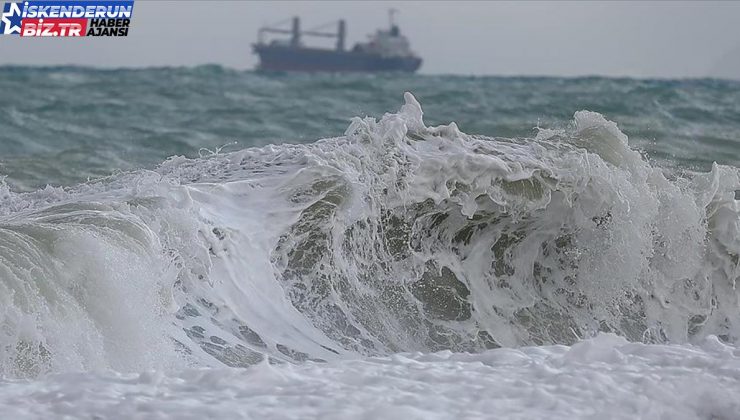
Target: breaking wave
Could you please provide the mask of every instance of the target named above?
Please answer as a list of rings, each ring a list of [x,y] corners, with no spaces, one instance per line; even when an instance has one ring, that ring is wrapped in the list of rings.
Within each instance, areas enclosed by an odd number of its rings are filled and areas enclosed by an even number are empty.
[[[734,343],[740,336],[737,282],[740,272],[739,169],[715,164],[709,173],[675,174],[654,166],[628,146],[627,137],[600,114],[580,111],[566,130],[539,130],[535,138],[494,138],[464,134],[456,125],[425,127],[420,106],[409,93],[400,111],[380,118],[355,118],[343,137],[320,140],[312,144],[268,146],[196,159],[170,158],[153,171],[139,170],[64,189],[50,187],[30,193],[16,193],[0,186],[0,376],[31,377],[48,372],[109,369],[127,371],[198,365],[248,366],[268,358],[274,363],[326,360],[409,351],[479,351],[493,347],[572,342],[604,330],[644,342],[686,342],[712,334]]]

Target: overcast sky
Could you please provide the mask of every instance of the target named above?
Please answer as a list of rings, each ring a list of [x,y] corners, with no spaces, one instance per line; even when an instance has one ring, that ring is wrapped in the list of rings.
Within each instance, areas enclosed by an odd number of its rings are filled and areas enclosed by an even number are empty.
[[[72,64],[111,67],[173,66],[215,63],[240,69],[253,68],[258,59],[250,50],[259,26],[299,15],[305,29],[341,18],[348,20],[348,46],[362,40],[377,28],[387,26],[387,10],[392,6],[400,11],[396,19],[410,40],[412,47],[424,60],[421,73],[434,73],[516,75],[595,75],[649,77],[716,77],[740,79],[740,2],[389,2],[315,2],[171,1],[136,0],[130,35],[125,38],[91,38],[67,39],[0,37],[0,64]]]

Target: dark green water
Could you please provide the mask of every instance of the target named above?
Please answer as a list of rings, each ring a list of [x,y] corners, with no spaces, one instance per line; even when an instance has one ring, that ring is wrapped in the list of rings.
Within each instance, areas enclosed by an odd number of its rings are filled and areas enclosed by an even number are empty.
[[[69,185],[116,171],[150,167],[173,155],[197,156],[225,145],[225,152],[274,143],[306,143],[343,134],[353,116],[377,115],[395,110],[401,102],[403,91],[412,91],[424,107],[426,121],[434,125],[454,121],[467,133],[506,137],[531,137],[536,127],[557,128],[567,125],[576,110],[597,111],[616,123],[630,138],[630,144],[664,166],[706,170],[713,161],[740,167],[740,82],[709,80],[646,80],[591,78],[533,78],[391,75],[267,75],[208,66],[193,68],[168,68],[133,70],[101,70],[68,67],[52,68],[0,67],[0,91],[6,93],[0,107],[0,172],[14,190],[31,190],[47,185]]]

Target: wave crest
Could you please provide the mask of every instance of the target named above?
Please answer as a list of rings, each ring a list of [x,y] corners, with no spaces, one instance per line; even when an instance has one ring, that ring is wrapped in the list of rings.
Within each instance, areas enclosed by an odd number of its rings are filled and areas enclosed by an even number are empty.
[[[268,358],[274,362],[320,360],[404,351],[475,351],[500,346],[572,342],[600,331],[614,332],[631,340],[684,342],[714,333],[731,342],[740,337],[737,309],[740,244],[740,217],[735,192],[740,184],[739,169],[715,165],[710,173],[679,177],[665,174],[629,147],[627,137],[602,115],[581,110],[567,130],[540,130],[535,138],[494,138],[464,134],[453,124],[427,128],[419,103],[408,92],[400,112],[380,118],[354,118],[344,136],[311,144],[270,146],[194,160],[171,158],[154,171],[138,171],[64,190],[51,188],[27,194],[0,192],[0,300],[0,372],[16,376],[95,367],[131,370],[185,363],[245,366]]]

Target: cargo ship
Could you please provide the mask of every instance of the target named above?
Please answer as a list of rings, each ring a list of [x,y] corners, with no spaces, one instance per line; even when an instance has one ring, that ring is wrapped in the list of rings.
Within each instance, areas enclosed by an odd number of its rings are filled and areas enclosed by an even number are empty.
[[[252,45],[254,52],[259,55],[260,62],[256,69],[260,71],[297,72],[415,72],[422,65],[422,59],[414,54],[406,37],[401,34],[399,27],[395,24],[392,10],[390,16],[390,26],[388,30],[379,30],[371,36],[368,42],[358,43],[351,49],[345,49],[346,25],[344,20],[338,20],[336,32],[328,32],[316,29],[302,32],[299,17],[292,18],[292,28],[286,28],[267,26],[259,29],[257,43]],[[336,38],[336,45],[334,49],[328,48],[311,47],[303,45],[303,37],[310,37]],[[268,42],[264,39],[266,34],[290,34],[290,39],[273,39]]]

